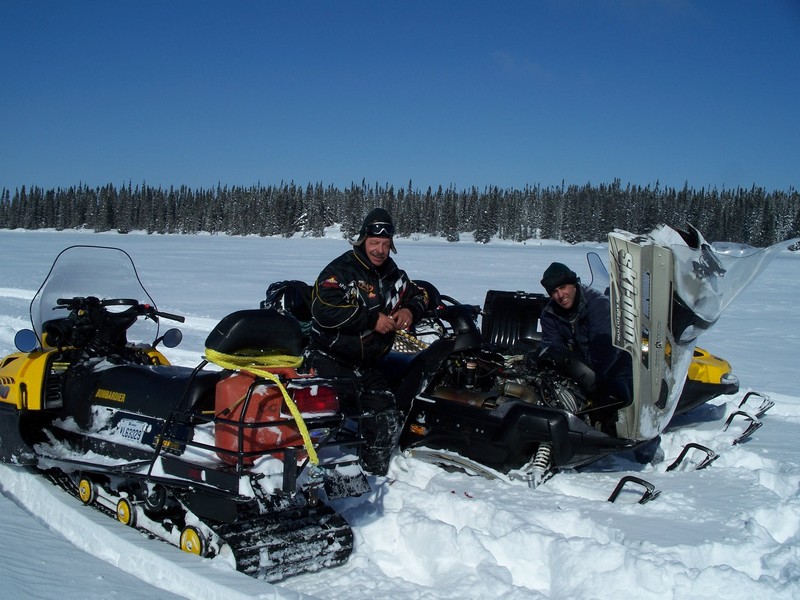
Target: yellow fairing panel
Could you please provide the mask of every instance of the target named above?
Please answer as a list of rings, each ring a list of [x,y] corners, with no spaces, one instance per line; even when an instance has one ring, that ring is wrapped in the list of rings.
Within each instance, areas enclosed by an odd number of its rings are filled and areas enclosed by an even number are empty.
[[[711,354],[703,348],[696,347],[694,351],[693,358],[688,371],[688,378],[699,382],[715,384],[719,384],[724,376],[732,372],[732,368],[729,362]]]
[[[51,352],[34,352],[30,353],[16,353],[6,356],[0,366],[0,402],[13,405],[18,409],[41,410],[43,399],[42,386],[51,364]]]

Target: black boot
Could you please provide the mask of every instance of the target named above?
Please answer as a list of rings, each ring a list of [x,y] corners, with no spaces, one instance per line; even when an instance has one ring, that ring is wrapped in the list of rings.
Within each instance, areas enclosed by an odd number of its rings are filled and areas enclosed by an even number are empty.
[[[378,413],[372,417],[365,418],[363,434],[365,441],[361,454],[361,464],[366,471],[374,475],[385,476],[388,470],[392,453],[398,441],[401,431],[401,413],[393,408]]]

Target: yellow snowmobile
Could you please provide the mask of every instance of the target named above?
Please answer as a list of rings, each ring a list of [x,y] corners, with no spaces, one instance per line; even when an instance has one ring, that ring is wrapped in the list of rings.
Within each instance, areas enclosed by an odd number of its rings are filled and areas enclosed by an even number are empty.
[[[370,488],[357,462],[358,433],[340,409],[340,400],[349,390],[297,371],[303,350],[301,326],[295,319],[269,310],[240,310],[224,318],[207,337],[205,358],[196,368],[171,365],[156,345],[174,346],[181,341],[177,328],[159,336],[160,320],[184,321],[182,317],[158,310],[141,283],[129,254],[115,248],[76,245],[61,252],[31,303],[32,329],[16,334],[18,351],[0,361],[0,460],[39,472],[83,501],[188,552],[211,557],[228,548],[241,572],[271,581],[344,563],[353,549],[353,534],[347,522],[328,505],[331,499],[362,494]]]

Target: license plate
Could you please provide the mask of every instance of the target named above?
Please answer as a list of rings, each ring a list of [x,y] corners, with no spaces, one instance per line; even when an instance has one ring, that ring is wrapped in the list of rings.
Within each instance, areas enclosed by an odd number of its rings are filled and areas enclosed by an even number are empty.
[[[144,434],[149,430],[149,424],[145,422],[129,419],[121,419],[116,428],[116,432],[125,439],[139,443],[142,441]]]

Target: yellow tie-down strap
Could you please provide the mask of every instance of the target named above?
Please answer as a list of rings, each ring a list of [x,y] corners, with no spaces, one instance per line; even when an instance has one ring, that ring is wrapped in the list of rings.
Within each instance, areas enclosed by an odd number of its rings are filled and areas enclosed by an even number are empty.
[[[286,355],[244,356],[226,354],[207,348],[205,354],[207,360],[225,369],[241,371],[272,381],[278,387],[289,410],[297,425],[310,461],[314,466],[319,464],[318,456],[310,438],[307,427],[300,412],[277,375],[268,370],[275,367],[291,368],[299,367],[302,363],[302,357]]]

